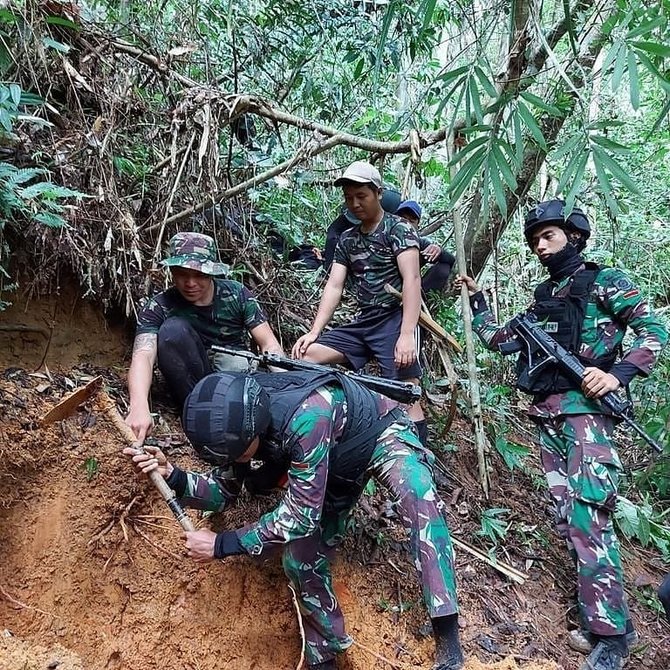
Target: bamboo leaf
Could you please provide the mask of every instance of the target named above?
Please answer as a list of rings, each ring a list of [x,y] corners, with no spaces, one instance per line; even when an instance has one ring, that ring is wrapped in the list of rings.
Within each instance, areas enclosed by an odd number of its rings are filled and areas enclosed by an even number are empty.
[[[469,66],[463,66],[453,70],[445,73],[436,78],[446,83],[448,83],[453,80],[459,77],[463,74],[469,70]]]
[[[20,102],[21,98],[21,87],[15,83],[10,83],[9,88],[10,96],[14,105],[14,106],[18,106]]]
[[[484,90],[491,98],[496,98],[498,95],[498,91],[494,85],[484,72],[479,66],[475,66],[474,70],[475,70],[476,75]]]
[[[574,151],[571,157],[556,188],[557,192],[564,192],[567,185],[576,175],[580,168],[583,170],[588,160],[588,152],[585,147],[580,151]]]
[[[596,154],[602,164],[610,173],[616,179],[628,190],[632,193],[639,194],[639,190],[636,184],[620,164],[605,151],[596,146],[593,147],[594,163]]]
[[[483,123],[483,112],[481,102],[477,85],[476,81],[474,77],[470,77],[468,80],[468,89],[470,98],[475,115],[479,123]]]
[[[621,82],[626,64],[626,49],[622,48],[618,52],[615,60],[611,83],[612,91],[616,92]]]
[[[618,153],[630,154],[632,152],[631,148],[616,142],[604,136],[593,134],[588,139],[605,148]]]
[[[493,190],[496,203],[499,211],[504,218],[506,218],[507,212],[507,206],[505,194],[505,190],[500,177],[503,163],[506,167],[506,163],[499,149],[496,155],[496,145],[493,145],[493,149],[489,156],[488,172]]]
[[[57,25],[69,28],[78,32],[79,26],[71,20],[58,16],[46,16],[46,22],[51,25]]]
[[[656,77],[666,92],[670,93],[670,82],[658,69],[651,61],[646,54],[638,51],[638,58],[641,63],[646,67],[646,69]]]
[[[496,165],[506,184],[512,191],[516,189],[517,185],[516,179],[502,151],[498,145],[494,142],[492,149],[493,157],[494,155]]]
[[[533,106],[544,111],[553,116],[560,117],[564,115],[562,111],[556,106],[546,102],[541,98],[527,91],[525,91],[520,93],[520,97],[525,100]]]
[[[521,118],[517,109],[513,114],[514,140],[514,145],[516,164],[520,165],[523,158],[523,135],[521,125]]]
[[[423,11],[423,20],[421,28],[422,32],[426,30],[429,26],[432,20],[434,13],[436,4],[436,0],[425,0],[422,5],[419,11]]]
[[[547,150],[547,145],[541,130],[534,117],[530,111],[522,101],[518,101],[517,106],[520,115],[523,120],[526,127],[533,138],[542,149]]]
[[[619,210],[615,200],[612,196],[612,187],[609,179],[596,153],[594,152],[593,157],[593,161],[598,182],[608,207],[613,214],[617,215]]]
[[[638,49],[654,55],[660,56],[663,58],[670,57],[670,46],[666,44],[659,44],[659,43],[643,41],[644,42],[631,42],[631,45]]]
[[[583,140],[583,137],[579,135],[575,135],[567,140],[558,150],[553,153],[553,159],[556,161],[560,160],[565,155],[573,151],[573,150],[580,141]]]
[[[454,155],[451,160],[446,167],[450,167],[457,164],[463,160],[465,156],[487,142],[489,140],[488,136],[482,136],[475,139],[470,142],[464,147],[459,150],[459,152]]]
[[[654,29],[665,25],[667,21],[666,17],[659,16],[652,20],[642,24],[631,30],[626,34],[625,39],[630,40],[645,35],[649,35]]]
[[[486,157],[487,153],[486,147],[480,147],[466,162],[458,171],[450,184],[449,191],[452,203],[456,203],[464,191],[471,183],[475,175],[479,170]]]
[[[566,211],[572,211],[574,206],[577,193],[580,191],[589,157],[589,153],[585,151],[580,157],[580,159],[575,168],[572,180],[572,184],[565,197],[566,203]]]
[[[637,62],[635,54],[632,50],[629,50],[627,56],[628,71],[630,90],[630,98],[631,104],[634,110],[638,110],[640,101],[639,92],[639,80],[637,66]]]
[[[601,72],[604,74],[608,72],[612,64],[617,58],[619,53],[623,46],[623,41],[616,41],[609,50],[606,55],[601,68]]]

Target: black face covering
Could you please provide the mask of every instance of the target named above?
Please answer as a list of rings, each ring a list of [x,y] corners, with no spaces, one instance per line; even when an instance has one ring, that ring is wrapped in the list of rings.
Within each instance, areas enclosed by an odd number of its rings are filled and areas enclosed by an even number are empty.
[[[585,262],[580,252],[585,248],[585,241],[581,234],[575,231],[565,230],[568,240],[565,246],[559,251],[545,259],[540,259],[540,263],[546,267],[553,281],[559,281],[571,275]]]

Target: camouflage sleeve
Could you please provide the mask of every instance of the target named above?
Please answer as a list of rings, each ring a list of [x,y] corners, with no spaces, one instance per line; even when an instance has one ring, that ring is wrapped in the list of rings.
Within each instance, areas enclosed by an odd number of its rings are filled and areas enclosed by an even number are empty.
[[[166,317],[162,306],[155,297],[148,301],[141,310],[138,316],[137,323],[136,335],[143,334],[158,334],[160,328]]]
[[[188,472],[175,468],[167,481],[168,485],[173,489],[184,505],[196,509],[215,511],[222,511],[226,505],[237,497],[241,489],[241,485],[232,468],[217,468],[205,474],[200,474],[192,472]]]
[[[399,217],[394,217],[393,225],[390,228],[388,236],[390,247],[396,257],[405,250],[412,248],[420,249],[420,238],[415,228],[410,223]]]
[[[620,362],[634,365],[642,375],[648,375],[662,348],[668,340],[668,333],[663,323],[654,313],[649,304],[639,290],[623,272],[614,268],[608,268],[601,272],[597,280],[599,287],[598,293],[604,308],[614,316],[617,321],[631,328],[636,336],[630,347]],[[604,338],[610,337],[616,325],[615,322],[609,332],[606,326],[602,329]]]
[[[334,262],[338,263],[347,267],[349,267],[349,258],[345,247],[343,241],[344,233],[338,241],[335,249],[334,256]]]
[[[484,294],[480,291],[470,297],[470,304],[473,315],[472,328],[486,348],[494,351],[498,351],[498,345],[514,339],[514,333],[507,325],[501,326],[495,322],[495,317],[488,307]]]
[[[258,522],[238,532],[242,546],[252,555],[258,555],[268,546],[287,543],[293,540],[313,534],[320,522],[328,475],[328,453],[334,437],[333,402],[327,387],[322,387],[310,395],[294,415],[287,430],[287,437],[293,445],[294,460],[291,461],[288,472],[288,488],[282,500],[275,509],[261,517]]]
[[[247,330],[251,330],[257,326],[267,322],[267,318],[256,297],[244,286],[240,284],[239,299],[242,313],[244,316],[244,322]]]

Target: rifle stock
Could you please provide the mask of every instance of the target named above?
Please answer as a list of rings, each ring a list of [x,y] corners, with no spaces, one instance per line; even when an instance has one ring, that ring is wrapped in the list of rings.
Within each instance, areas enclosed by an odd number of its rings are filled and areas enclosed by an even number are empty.
[[[422,394],[421,387],[412,383],[386,379],[349,371],[338,370],[328,366],[310,362],[288,358],[277,354],[266,352],[258,355],[249,352],[232,349],[226,347],[214,345],[210,349],[226,354],[245,358],[267,368],[271,367],[278,368],[288,371],[304,370],[318,372],[326,372],[342,374],[374,391],[404,404],[411,404],[419,400]]]
[[[522,314],[515,317],[510,321],[509,326],[520,340],[524,342],[527,348],[528,359],[531,373],[550,363],[556,364],[561,371],[581,386],[586,368],[576,356],[568,351],[546,333],[534,317],[528,314]],[[621,399],[615,392],[611,391],[597,399],[613,414],[621,419],[629,426],[655,450],[659,453],[663,453],[663,447],[647,434],[643,429],[630,415],[632,408],[630,403]],[[522,347],[518,342],[500,344],[499,349],[505,355],[521,351]],[[541,354],[541,359],[533,365],[533,354]]]

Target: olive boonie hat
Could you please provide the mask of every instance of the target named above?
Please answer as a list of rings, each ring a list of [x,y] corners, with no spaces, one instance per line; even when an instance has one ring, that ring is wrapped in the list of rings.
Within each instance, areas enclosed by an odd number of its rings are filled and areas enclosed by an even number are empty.
[[[198,271],[208,275],[224,275],[228,273],[230,267],[224,263],[217,262],[215,239],[207,235],[191,232],[182,232],[175,235],[169,240],[169,257],[162,261],[162,264],[171,267],[182,267]]]

